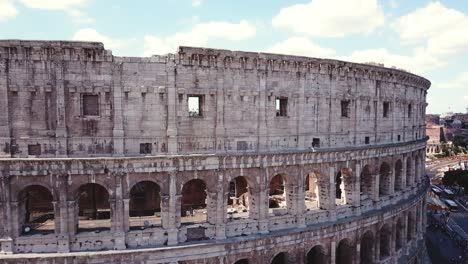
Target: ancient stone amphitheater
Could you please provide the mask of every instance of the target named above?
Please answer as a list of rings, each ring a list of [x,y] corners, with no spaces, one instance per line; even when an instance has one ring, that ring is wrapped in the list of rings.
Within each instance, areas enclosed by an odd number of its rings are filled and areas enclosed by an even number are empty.
[[[184,47],[180,47],[176,54],[143,58],[115,56],[100,43],[84,42],[2,40],[0,46],[0,263],[53,263],[57,264],[106,263],[237,263],[423,263],[426,195],[428,184],[424,172],[426,138],[424,120],[428,80],[400,70],[333,60],[259,53]]]

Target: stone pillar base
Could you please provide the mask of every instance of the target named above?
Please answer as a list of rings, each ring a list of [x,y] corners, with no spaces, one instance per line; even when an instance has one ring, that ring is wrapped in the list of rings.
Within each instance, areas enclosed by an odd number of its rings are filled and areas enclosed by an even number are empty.
[[[13,240],[12,238],[4,238],[0,239],[0,254],[13,254],[13,249],[14,245]]]
[[[70,240],[68,235],[59,235],[57,239],[57,252],[60,253],[66,253],[70,252]]]
[[[216,228],[216,239],[218,240],[222,240],[226,239],[226,232],[225,228],[226,229],[224,224],[222,225],[217,225]]]
[[[166,233],[168,234],[168,238],[167,245],[171,246],[173,245],[177,245],[178,243],[178,230],[176,229],[172,229],[174,230],[170,230]]]
[[[262,234],[268,234],[269,232],[268,222],[270,221],[266,220],[260,220],[258,221],[259,225],[259,232]]]
[[[299,228],[304,228],[306,227],[306,223],[305,216],[303,215],[298,215],[300,216],[296,216],[296,221],[298,229]]]
[[[114,234],[114,241],[115,239],[114,245],[114,249],[117,250],[121,250],[126,249],[126,237],[124,232],[119,232]]]

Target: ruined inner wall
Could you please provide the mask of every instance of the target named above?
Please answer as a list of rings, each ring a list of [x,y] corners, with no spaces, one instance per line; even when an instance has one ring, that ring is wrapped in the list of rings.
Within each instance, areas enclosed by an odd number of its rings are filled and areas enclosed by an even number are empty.
[[[313,147],[327,148],[384,144],[410,141],[425,138],[424,120],[426,91],[430,84],[426,79],[398,70],[339,61],[291,56],[183,47],[175,54],[145,58],[115,57],[99,43],[7,40],[0,43],[1,145],[1,155],[9,157],[27,157],[132,156],[144,154],[255,152],[295,150],[306,150]],[[198,96],[201,101],[202,115],[196,117],[190,116],[188,109],[188,96]],[[91,115],[86,114],[86,95],[97,95],[97,112]],[[276,99],[284,99],[285,112],[277,116]],[[146,151],[140,151],[140,144],[146,144]],[[343,110],[343,102],[347,104]]]

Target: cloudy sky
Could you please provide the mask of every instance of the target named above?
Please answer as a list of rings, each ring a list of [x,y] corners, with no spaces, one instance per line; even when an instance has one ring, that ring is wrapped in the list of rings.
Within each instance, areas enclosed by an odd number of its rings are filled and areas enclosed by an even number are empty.
[[[271,0],[137,0],[130,1],[118,0],[0,0],[0,39],[41,39],[88,40],[104,42],[106,48],[113,50],[113,55],[128,56],[149,56],[155,54],[175,53],[178,45],[186,45],[252,51],[259,51],[341,59],[358,62],[376,62],[405,69],[428,78],[432,83],[428,98],[428,113],[439,113],[449,111],[465,112],[468,105],[468,0],[431,1],[421,0]]]

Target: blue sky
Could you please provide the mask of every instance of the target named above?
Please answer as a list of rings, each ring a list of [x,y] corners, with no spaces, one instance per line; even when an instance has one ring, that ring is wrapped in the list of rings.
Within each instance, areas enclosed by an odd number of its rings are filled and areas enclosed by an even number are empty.
[[[0,0],[0,39],[52,39],[101,41],[118,56],[145,56],[175,52],[178,45],[186,45],[252,51],[259,51],[341,59],[358,62],[375,62],[404,69],[428,78],[433,83],[428,95],[428,113],[440,113],[450,111],[465,112],[468,105],[468,16],[468,0],[436,1],[414,0],[307,0],[297,1],[275,0],[237,1],[219,0],[136,0],[132,1],[114,0]]]

